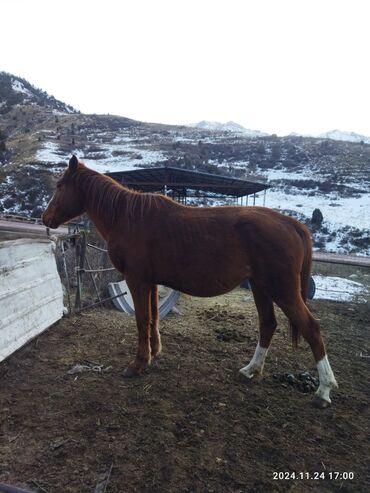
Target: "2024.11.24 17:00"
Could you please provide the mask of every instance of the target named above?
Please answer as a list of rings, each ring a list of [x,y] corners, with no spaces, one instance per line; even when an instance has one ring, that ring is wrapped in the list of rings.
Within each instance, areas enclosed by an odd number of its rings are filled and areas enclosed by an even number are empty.
[[[307,472],[282,471],[273,472],[273,480],[342,480],[353,480],[355,475],[353,471],[346,471],[342,472],[334,471]]]

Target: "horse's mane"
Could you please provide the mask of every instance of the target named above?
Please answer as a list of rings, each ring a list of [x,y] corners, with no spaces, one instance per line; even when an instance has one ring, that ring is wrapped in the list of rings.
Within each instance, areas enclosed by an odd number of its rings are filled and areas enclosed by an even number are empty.
[[[104,217],[105,222],[113,226],[118,219],[124,217],[128,220],[142,220],[147,213],[154,208],[160,209],[167,203],[175,203],[172,199],[159,194],[145,193],[132,190],[120,184],[111,178],[88,168],[84,166],[77,171],[75,179],[76,184],[84,195],[85,199],[89,205],[99,217]]]

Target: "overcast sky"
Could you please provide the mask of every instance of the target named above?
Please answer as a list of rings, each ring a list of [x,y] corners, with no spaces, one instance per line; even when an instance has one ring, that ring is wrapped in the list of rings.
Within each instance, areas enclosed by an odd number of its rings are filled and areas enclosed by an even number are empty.
[[[370,136],[370,15],[370,0],[59,0],[0,0],[0,69],[22,77],[61,100],[86,113],[110,113],[145,121],[179,124],[208,120],[225,122],[231,120],[250,128],[283,135],[292,132],[316,134],[337,128]]]

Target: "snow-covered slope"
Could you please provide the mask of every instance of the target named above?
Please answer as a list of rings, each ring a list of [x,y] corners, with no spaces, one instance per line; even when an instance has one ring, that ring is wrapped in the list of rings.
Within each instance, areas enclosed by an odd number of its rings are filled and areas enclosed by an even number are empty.
[[[329,252],[346,253],[352,252],[363,255],[370,255],[370,192],[359,194],[355,197],[342,197],[335,193],[313,195],[316,190],[308,188],[304,193],[300,190],[295,189],[286,185],[282,186],[277,183],[272,189],[268,190],[264,200],[266,206],[279,210],[285,211],[310,224],[310,219],[314,210],[319,209],[324,217],[323,226],[313,233],[317,249],[324,249]],[[263,197],[260,193],[256,203],[261,203]]]
[[[288,170],[278,169],[272,169],[268,170],[259,170],[259,175],[264,177],[272,187],[267,193],[265,198],[266,206],[278,209],[295,211],[296,213],[311,217],[314,208],[319,208],[321,211],[325,220],[338,227],[351,226],[358,228],[365,228],[370,229],[370,185],[363,184],[361,194],[359,191],[346,197],[336,191],[330,191],[321,194],[316,185],[324,183],[327,178],[317,171],[312,173],[309,169],[299,172],[292,172]],[[299,182],[310,183],[302,188],[291,184],[293,183],[299,185]]]
[[[24,79],[5,72],[0,72],[0,108],[2,113],[8,112],[14,107],[22,105],[37,105],[41,106],[65,113],[71,113],[75,112],[74,108],[56,99],[45,92],[35,87]]]
[[[214,132],[228,132],[251,137],[268,137],[270,134],[255,130],[248,129],[237,123],[231,121],[224,123],[204,120],[197,123],[191,124],[188,126],[208,130]],[[336,129],[316,135],[309,135],[292,132],[288,137],[299,137],[314,138],[327,139],[346,142],[363,143],[370,144],[370,137],[353,132],[343,131]]]
[[[317,137],[323,138],[341,141],[355,142],[358,143],[362,142],[370,144],[370,137],[367,137],[363,135],[358,134],[354,132],[350,132],[342,131],[336,129],[336,130],[329,131],[321,134]]]
[[[121,171],[145,167],[156,163],[158,166],[167,159],[164,153],[145,145],[145,139],[133,139],[129,137],[127,131],[116,132],[113,137],[109,132],[99,132],[99,144],[96,143],[88,148],[84,145],[72,147],[69,153],[77,155],[86,165],[99,172],[103,173],[115,171]],[[65,153],[57,142],[46,141],[36,153],[36,162],[50,165],[54,165],[56,171],[60,170],[61,166],[65,165]]]
[[[210,121],[203,120],[203,121],[193,124],[189,125],[189,126],[202,129],[218,132],[230,132],[238,134],[242,134],[246,136],[253,137],[257,137],[268,136],[269,134],[261,132],[262,131],[248,129],[237,123],[230,121],[225,123]]]

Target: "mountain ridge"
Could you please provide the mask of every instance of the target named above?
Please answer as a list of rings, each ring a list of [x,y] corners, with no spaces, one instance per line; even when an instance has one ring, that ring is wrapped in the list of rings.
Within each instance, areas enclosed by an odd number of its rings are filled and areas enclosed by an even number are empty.
[[[343,131],[336,129],[320,134],[319,133],[318,138],[323,138],[335,140],[360,143],[362,142],[370,144],[370,137],[365,136],[354,132]]]
[[[257,130],[253,130],[246,128],[240,124],[232,121],[224,122],[226,123],[214,121],[203,120],[197,123],[189,124],[190,127],[200,128],[212,131],[225,132],[233,132],[242,134],[253,137],[266,137],[272,135],[272,134]],[[360,143],[362,142],[370,144],[370,137],[354,132],[345,131],[337,129],[335,129],[318,134],[305,134],[297,132],[291,132],[287,137],[300,137],[335,140]]]

